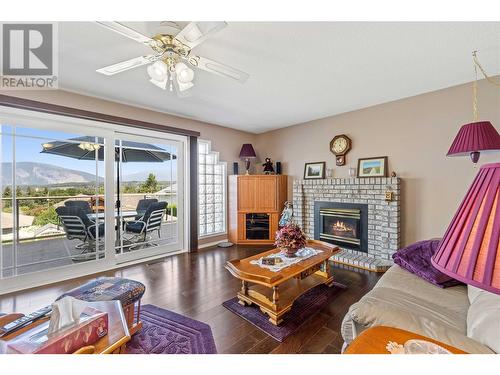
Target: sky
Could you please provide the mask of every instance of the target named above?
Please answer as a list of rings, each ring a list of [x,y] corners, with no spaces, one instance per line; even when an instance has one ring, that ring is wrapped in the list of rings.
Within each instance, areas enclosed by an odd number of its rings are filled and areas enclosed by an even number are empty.
[[[81,135],[68,133],[17,127],[15,140],[16,156],[16,162],[34,162],[43,163],[94,174],[96,169],[95,161],[89,160],[79,160],[72,158],[63,156],[41,153],[42,148],[42,144],[57,140],[66,140],[71,138],[80,137]],[[127,175],[134,179],[138,178],[141,179],[149,173],[154,173],[160,180],[171,179],[176,180],[176,162],[167,161],[162,163],[156,163],[134,162],[124,163],[121,170],[127,181]],[[12,162],[13,139],[12,134],[12,127],[8,125],[0,125],[1,149],[0,162]],[[99,161],[99,176],[104,177],[104,161]],[[155,144],[156,146],[172,152],[174,146],[167,145]],[[171,171],[171,164],[174,165]]]

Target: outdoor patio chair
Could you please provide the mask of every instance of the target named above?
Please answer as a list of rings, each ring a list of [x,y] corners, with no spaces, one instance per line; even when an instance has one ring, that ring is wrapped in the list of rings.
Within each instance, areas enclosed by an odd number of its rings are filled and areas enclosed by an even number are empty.
[[[67,239],[70,240],[79,239],[82,243],[74,247],[82,250],[81,254],[90,253],[95,252],[95,244],[97,239],[96,230],[97,225],[87,217],[87,215],[82,208],[71,206],[70,207],[65,206],[56,208],[56,211],[63,226]],[[100,223],[98,227],[98,240],[99,246],[104,239],[104,223]]]
[[[105,204],[104,197],[100,196],[92,196],[90,199],[91,210],[94,212],[104,212],[105,210]]]
[[[145,212],[151,204],[159,202],[158,201],[158,199],[154,198],[150,198],[152,199],[142,199],[138,201],[136,209],[136,212],[140,212],[144,213],[141,215],[137,215],[135,218],[136,221],[141,220],[141,219]]]
[[[64,206],[69,207],[77,207],[82,209],[85,213],[86,214],[91,214],[92,212],[90,204],[88,201],[78,200],[69,200],[63,203],[66,205]]]
[[[150,204],[145,213],[141,219],[125,223],[125,232],[134,234],[126,240],[137,243],[133,247],[143,244],[154,246],[156,244],[148,244],[148,240],[150,240],[150,234],[156,230],[161,238],[161,229],[162,219],[166,213],[167,202],[157,202]]]

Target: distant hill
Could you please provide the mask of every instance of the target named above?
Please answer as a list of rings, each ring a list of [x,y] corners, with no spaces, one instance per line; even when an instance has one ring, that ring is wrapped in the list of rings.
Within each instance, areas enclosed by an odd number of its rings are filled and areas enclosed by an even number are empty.
[[[16,181],[17,185],[36,185],[38,186],[60,184],[77,183],[89,183],[95,181],[95,175],[89,173],[43,163],[31,162],[18,162],[16,165]],[[10,184],[12,167],[12,163],[4,162],[2,165],[2,185]],[[104,179],[99,178],[101,182]]]

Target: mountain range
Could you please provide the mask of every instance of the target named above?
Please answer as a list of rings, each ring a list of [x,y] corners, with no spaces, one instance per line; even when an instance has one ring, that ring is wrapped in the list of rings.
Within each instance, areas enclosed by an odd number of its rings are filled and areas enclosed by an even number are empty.
[[[95,176],[94,174],[49,164],[33,162],[16,162],[16,185],[30,185],[34,186],[55,185],[76,183],[79,184],[91,183],[95,181]],[[12,163],[4,161],[1,165],[1,179],[2,185],[8,185],[12,183],[11,179]],[[149,175],[149,171],[144,171],[127,174],[120,180],[124,182],[137,182],[145,181]],[[169,170],[158,171],[156,167],[154,172],[158,181],[170,181],[170,176]],[[104,181],[103,177],[99,177],[100,182]],[[175,170],[174,172],[174,180],[175,178]]]
[[[72,183],[86,183],[95,182],[95,175],[86,172],[65,168],[43,163],[31,162],[18,162],[15,169],[17,185],[32,185],[37,186]],[[3,162],[1,166],[2,168],[2,176],[1,174],[2,185],[6,185],[11,184],[12,163],[8,162]],[[99,177],[100,181],[104,181],[102,177]]]

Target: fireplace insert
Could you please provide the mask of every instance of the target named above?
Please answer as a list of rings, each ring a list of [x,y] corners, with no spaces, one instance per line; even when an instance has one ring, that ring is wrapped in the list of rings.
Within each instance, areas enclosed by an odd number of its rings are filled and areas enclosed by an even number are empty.
[[[363,252],[367,252],[367,205],[330,202],[315,202],[315,238],[327,242],[335,244],[339,246]]]

